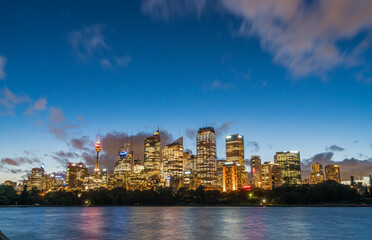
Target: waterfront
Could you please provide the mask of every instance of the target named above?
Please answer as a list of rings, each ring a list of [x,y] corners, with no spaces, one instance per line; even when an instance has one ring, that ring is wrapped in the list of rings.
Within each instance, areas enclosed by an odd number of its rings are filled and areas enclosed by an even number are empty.
[[[39,239],[369,239],[372,233],[372,208],[336,207],[205,207],[24,207],[0,208],[0,229],[10,240]]]

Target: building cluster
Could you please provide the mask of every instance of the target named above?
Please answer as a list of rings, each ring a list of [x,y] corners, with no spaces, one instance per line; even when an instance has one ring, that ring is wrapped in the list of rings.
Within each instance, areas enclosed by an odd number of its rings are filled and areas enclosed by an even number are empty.
[[[213,189],[228,192],[244,188],[248,189],[252,188],[271,189],[286,184],[292,185],[309,184],[316,184],[328,180],[333,180],[340,183],[340,168],[336,165],[326,165],[324,177],[321,163],[314,163],[311,168],[310,178],[301,179],[300,151],[285,151],[276,153],[272,162],[261,163],[261,157],[255,155],[250,157],[250,181],[244,153],[244,136],[237,134],[226,136],[226,160],[217,160],[216,147],[216,135],[213,127],[205,127],[198,130],[196,140],[196,155],[184,150],[182,137],[162,148],[160,132],[156,131],[152,136],[147,137],[144,143],[144,161],[134,160],[134,153],[129,142],[118,148],[117,160],[112,173],[99,168],[99,154],[101,150],[101,144],[98,138],[95,148],[97,155],[95,168],[93,173],[88,173],[88,167],[83,163],[68,163],[65,180],[61,175],[46,175],[43,167],[32,169],[32,174],[24,183],[28,189],[35,188],[42,191],[57,190],[62,188],[66,190],[82,190],[97,189],[103,187],[110,189],[121,187],[132,190],[139,190],[154,189],[158,187],[169,187],[177,189],[182,187],[193,189],[203,186],[207,189]],[[7,180],[6,184],[10,185],[14,183]]]

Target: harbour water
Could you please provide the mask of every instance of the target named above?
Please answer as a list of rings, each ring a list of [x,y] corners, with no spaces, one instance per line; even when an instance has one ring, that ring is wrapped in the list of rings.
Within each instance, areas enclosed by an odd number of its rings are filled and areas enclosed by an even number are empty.
[[[12,207],[8,208],[0,208],[0,229],[10,240],[54,239],[171,239],[302,239],[372,239],[372,208],[352,207]]]

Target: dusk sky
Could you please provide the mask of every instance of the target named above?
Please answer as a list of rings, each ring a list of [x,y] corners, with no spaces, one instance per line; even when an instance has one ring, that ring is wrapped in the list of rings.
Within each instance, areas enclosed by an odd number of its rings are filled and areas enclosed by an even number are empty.
[[[115,151],[126,140],[126,134],[132,135],[139,148],[143,148],[143,139],[159,127],[168,141],[184,136],[184,147],[196,153],[195,131],[200,127],[214,126],[217,132],[217,159],[225,159],[225,135],[239,133],[245,137],[245,156],[260,155],[263,161],[273,161],[274,152],[299,149],[306,172],[306,162],[340,162],[342,179],[348,179],[351,173],[357,177],[372,174],[372,0],[331,0],[327,1],[267,0],[207,0],[81,1],[4,1],[0,3],[0,184],[5,180],[19,180],[33,168],[44,164],[47,173],[66,171],[66,163],[82,161],[93,167],[94,143],[99,135],[102,140],[102,166],[110,168],[115,162]],[[143,150],[134,156],[143,159]]]

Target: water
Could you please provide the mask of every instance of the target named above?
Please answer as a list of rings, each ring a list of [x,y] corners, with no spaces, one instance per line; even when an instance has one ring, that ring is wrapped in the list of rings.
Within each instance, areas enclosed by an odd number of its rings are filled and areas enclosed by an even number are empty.
[[[0,208],[0,229],[10,240],[55,239],[171,239],[300,239],[372,239],[372,208],[335,207],[331,208],[321,207],[274,207],[270,208],[250,207],[88,207],[31,207],[27,208]]]

